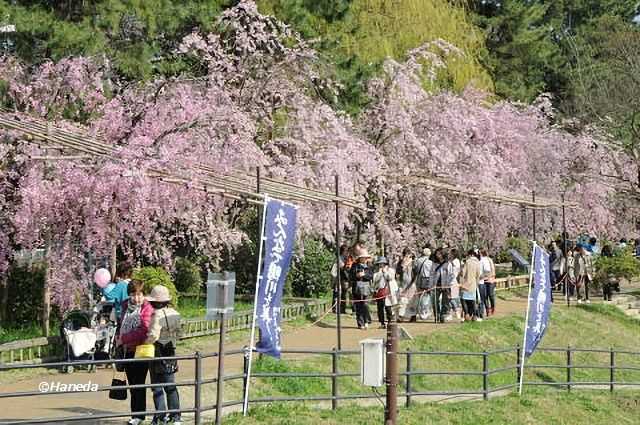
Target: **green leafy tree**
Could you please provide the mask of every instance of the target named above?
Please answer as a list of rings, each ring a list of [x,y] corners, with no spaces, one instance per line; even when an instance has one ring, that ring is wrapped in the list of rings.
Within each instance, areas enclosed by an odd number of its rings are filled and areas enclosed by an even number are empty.
[[[594,264],[595,268],[595,282],[600,286],[607,281],[618,281],[621,279],[631,280],[640,276],[640,263],[632,254],[630,250],[626,250],[610,257],[599,256]]]
[[[16,33],[12,35],[15,53],[27,62],[37,63],[47,59],[58,60],[67,56],[80,55],[88,56],[105,54],[112,59],[117,70],[125,78],[135,80],[149,78],[157,74],[175,74],[186,70],[185,65],[172,54],[179,41],[185,35],[197,28],[210,29],[221,10],[230,4],[233,0],[187,0],[179,2],[164,0],[41,1],[0,0],[0,16],[4,25],[16,25]]]
[[[154,286],[161,285],[167,287],[171,295],[173,305],[178,305],[178,293],[169,273],[161,267],[155,267],[147,266],[134,270],[132,277],[134,279],[141,280],[144,284],[144,291],[145,295],[150,294]]]
[[[186,258],[180,257],[177,258],[175,264],[174,281],[177,290],[184,293],[198,293],[201,289],[203,282],[199,266]]]
[[[636,199],[640,199],[640,31],[618,17],[606,16],[596,21],[591,29],[580,37],[571,38],[574,55],[570,72],[570,97],[564,105],[566,112],[579,118],[586,124],[593,123],[606,128],[612,136],[609,141],[636,165],[634,170],[624,168],[596,177],[611,179],[619,188],[620,192],[629,194]]]
[[[523,0],[467,0],[464,5],[472,15],[475,23],[485,31],[487,47],[489,51],[483,62],[491,71],[496,87],[496,93],[502,96],[528,102],[533,100],[542,92],[552,92],[560,103],[567,97],[569,81],[567,77],[568,67],[574,55],[572,43],[572,37],[581,37],[591,31],[592,23],[604,16],[615,16],[628,23],[637,12],[637,0],[537,0],[533,1]]]
[[[290,268],[287,280],[287,286],[293,296],[312,298],[329,294],[332,289],[333,281],[330,272],[335,259],[333,252],[326,247],[322,242],[314,239],[307,239],[304,243],[304,252],[294,258]]]

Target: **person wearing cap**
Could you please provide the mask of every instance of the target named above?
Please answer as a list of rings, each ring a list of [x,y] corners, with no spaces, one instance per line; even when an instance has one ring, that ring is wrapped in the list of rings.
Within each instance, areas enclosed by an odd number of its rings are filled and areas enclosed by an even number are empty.
[[[180,322],[180,314],[170,306],[171,296],[168,288],[162,285],[156,285],[147,298],[154,310],[152,315],[146,343],[154,344],[156,357],[169,357],[174,356],[181,329]],[[167,386],[152,388],[154,404],[156,411],[171,410],[180,410],[179,394],[176,386]],[[150,366],[151,384],[175,383],[175,374],[177,370],[177,360],[164,360],[162,361],[151,361]],[[166,414],[162,413],[154,415],[152,425],[165,424],[172,421],[174,425],[182,424],[180,412]]]
[[[377,304],[377,313],[381,328],[386,328],[387,324],[391,322],[392,318],[392,306],[397,305],[397,298],[398,286],[395,279],[395,271],[389,267],[387,257],[381,256],[376,259],[375,264],[378,270],[373,277],[373,285],[376,291],[375,296]]]
[[[357,251],[358,255],[356,261],[353,265],[350,272],[351,277],[353,294],[353,301],[356,313],[356,321],[359,329],[367,329],[371,322],[371,318],[368,305],[366,300],[372,295],[372,290],[371,285],[373,277],[372,269],[368,263],[371,257],[364,248]]]

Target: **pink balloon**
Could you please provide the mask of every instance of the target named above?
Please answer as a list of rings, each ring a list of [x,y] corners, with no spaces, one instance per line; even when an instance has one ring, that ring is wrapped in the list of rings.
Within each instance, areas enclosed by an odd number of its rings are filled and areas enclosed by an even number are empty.
[[[109,271],[105,268],[101,268],[96,271],[94,276],[94,280],[98,287],[103,288],[107,286],[111,280],[111,276]]]

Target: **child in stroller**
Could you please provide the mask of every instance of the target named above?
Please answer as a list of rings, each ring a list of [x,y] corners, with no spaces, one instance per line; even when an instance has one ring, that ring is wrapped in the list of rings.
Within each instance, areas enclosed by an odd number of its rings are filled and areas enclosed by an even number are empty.
[[[73,310],[66,314],[63,319],[60,332],[64,345],[64,361],[69,362],[85,360],[100,360],[109,359],[115,347],[116,326],[113,313],[113,303],[101,302],[95,306],[92,312]],[[71,373],[75,369],[71,364],[63,368],[63,372]],[[95,372],[95,365],[90,365],[87,370]]]

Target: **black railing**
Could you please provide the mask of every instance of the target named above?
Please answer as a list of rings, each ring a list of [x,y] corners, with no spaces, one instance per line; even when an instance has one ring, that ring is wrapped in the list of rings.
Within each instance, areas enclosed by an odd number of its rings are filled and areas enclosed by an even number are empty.
[[[427,401],[438,401],[444,398],[480,398],[487,400],[493,395],[500,395],[518,387],[520,376],[521,348],[515,347],[483,352],[419,351],[404,351],[398,353],[405,366],[400,372],[401,381],[398,396],[404,398],[407,408],[420,396]],[[581,387],[606,389],[613,392],[617,386],[640,387],[640,351],[567,348],[539,348],[535,357],[525,365],[524,386],[549,386],[571,390]],[[257,388],[263,393],[267,387],[260,387],[259,381],[269,380],[272,385],[276,380],[291,378],[328,380],[331,389],[323,394],[287,394],[250,398],[250,404],[283,402],[328,401],[332,409],[337,409],[341,400],[373,399],[379,397],[374,392],[351,382],[350,388],[340,390],[344,379],[360,380],[357,365],[350,357],[358,356],[360,351],[346,350],[284,350],[283,356],[297,359],[308,356],[322,369],[294,372],[265,371],[258,368],[251,376],[252,387]],[[216,404],[205,404],[202,386],[218,383],[217,377],[204,377],[203,364],[204,359],[218,357],[218,353],[203,354],[197,353],[167,358],[176,360],[180,363],[194,361],[194,379],[167,384],[142,384],[116,388],[156,388],[174,385],[193,388],[194,398],[191,406],[180,409],[181,413],[193,414],[196,424],[201,424],[204,413],[217,410]],[[42,368],[62,368],[68,366],[95,366],[149,361],[147,358],[121,360],[79,361],[16,365],[0,365],[0,373],[15,370]],[[0,424],[54,423],[86,421],[87,415],[79,416],[36,418],[5,421],[0,420]],[[244,349],[225,352],[225,356],[243,355],[242,373],[231,373],[224,376],[224,382],[242,381],[242,389],[247,385],[248,351]],[[80,393],[81,391],[42,392],[38,391],[0,392],[0,402],[10,399]],[[91,414],[92,421],[128,417],[132,412]],[[243,402],[239,399],[223,401],[221,409],[241,406]],[[452,367],[463,361],[474,364],[475,368],[458,370]],[[443,381],[446,377],[462,380],[458,387],[447,386]],[[174,413],[174,410],[135,412],[137,414]],[[581,380],[577,378],[581,371],[593,372]],[[423,381],[429,377],[439,379],[436,383],[427,384]],[[112,386],[100,386],[97,391],[110,391]],[[584,364],[578,361],[580,356],[590,356]],[[632,364],[620,360],[625,357],[632,358]],[[437,366],[438,362],[443,365],[446,360],[446,370]],[[533,363],[537,359],[545,362],[540,364]],[[419,362],[427,365],[421,368]],[[556,372],[554,377],[548,371]],[[597,357],[603,357],[599,363]]]

